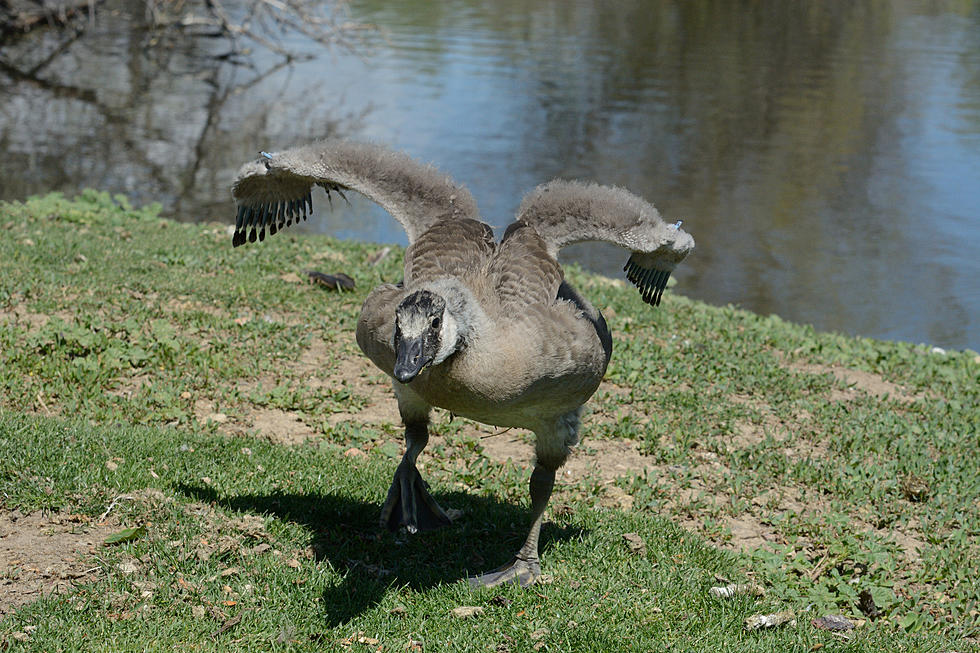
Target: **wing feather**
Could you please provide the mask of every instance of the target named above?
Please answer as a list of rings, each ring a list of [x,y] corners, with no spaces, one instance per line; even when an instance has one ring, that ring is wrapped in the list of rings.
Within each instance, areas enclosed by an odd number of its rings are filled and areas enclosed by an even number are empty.
[[[478,212],[475,200],[467,189],[433,167],[422,163],[405,154],[376,145],[344,141],[326,141],[273,154],[263,153],[260,159],[242,165],[231,191],[239,207],[233,241],[234,246],[263,239],[267,230],[270,234],[312,215],[312,188],[317,184],[329,194],[350,189],[359,192],[383,207],[403,226],[411,244],[436,221],[457,218],[478,218]]]
[[[541,236],[551,256],[556,257],[560,249],[569,244],[586,241],[609,242],[630,250],[632,254],[626,265],[627,278],[637,286],[646,302],[654,305],[659,303],[670,273],[694,248],[694,239],[677,225],[666,224],[654,206],[641,198],[621,188],[572,181],[554,180],[535,189],[523,199],[516,219],[529,225]]]

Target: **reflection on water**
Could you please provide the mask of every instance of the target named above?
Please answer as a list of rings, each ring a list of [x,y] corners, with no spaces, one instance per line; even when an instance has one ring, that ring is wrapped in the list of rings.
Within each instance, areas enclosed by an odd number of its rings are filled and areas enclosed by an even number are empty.
[[[45,61],[66,36],[55,32],[34,33],[4,50],[0,67],[0,142],[5,162],[0,197],[10,199],[48,190],[92,186],[130,194],[138,201],[159,201],[179,220],[231,219],[227,188],[238,164],[257,153],[332,134],[375,138],[435,163],[471,187],[488,222],[505,225],[528,188],[556,176],[587,178],[627,187],[653,201],[669,220],[683,219],[699,245],[677,275],[680,292],[718,304],[729,303],[848,333],[980,349],[980,9],[975,2],[709,2],[454,0],[431,3],[386,0],[353,2],[352,18],[383,29],[358,56],[332,53],[278,71],[258,53],[255,70],[219,65],[213,57],[228,46],[209,39],[179,39],[150,49],[137,3],[114,3],[82,36]],[[323,200],[316,228],[346,237],[405,242],[394,221],[364,201],[329,213]],[[569,256],[610,274],[619,274],[625,255],[602,247],[577,246]]]

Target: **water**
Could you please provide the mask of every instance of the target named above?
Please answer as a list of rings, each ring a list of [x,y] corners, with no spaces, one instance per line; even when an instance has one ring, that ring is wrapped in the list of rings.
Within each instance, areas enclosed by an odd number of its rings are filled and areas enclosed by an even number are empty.
[[[980,350],[980,4],[973,2],[709,2],[449,0],[443,2],[353,1],[349,16],[380,28],[355,55],[336,50],[290,67],[274,68],[276,58],[257,50],[252,68],[235,67],[213,58],[229,49],[221,40],[168,35],[154,48],[138,4],[110,0],[94,24],[44,64],[66,34],[42,30],[2,49],[0,71],[0,145],[4,163],[0,199],[17,199],[33,193],[94,187],[125,193],[139,202],[159,201],[178,220],[230,220],[234,214],[227,189],[239,164],[257,154],[329,135],[375,139],[434,163],[470,187],[491,225],[506,225],[527,189],[556,176],[591,179],[628,188],[654,202],[668,220],[682,219],[699,246],[677,273],[679,292],[716,304],[728,304],[852,334]],[[322,196],[313,228],[348,238],[405,243],[396,222],[365,201],[330,212]],[[566,251],[567,257],[606,274],[619,275],[626,256],[612,248],[581,245]],[[294,38],[288,45],[311,52],[314,46]]]

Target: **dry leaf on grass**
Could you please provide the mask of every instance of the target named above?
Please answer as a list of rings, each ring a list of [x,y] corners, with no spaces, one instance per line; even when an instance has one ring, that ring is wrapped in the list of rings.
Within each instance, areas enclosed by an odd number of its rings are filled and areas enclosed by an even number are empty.
[[[134,540],[146,534],[146,527],[141,525],[140,527],[127,528],[112,534],[105,538],[104,543],[106,545],[120,544]]]
[[[124,574],[128,575],[136,572],[139,568],[137,564],[133,561],[125,561],[117,564],[117,569]]]
[[[872,620],[874,620],[882,614],[881,610],[876,604],[870,591],[866,589],[859,592],[859,598],[858,607],[860,611]]]
[[[463,619],[479,616],[483,614],[485,608],[478,606],[460,606],[452,610],[452,616]]]
[[[355,287],[355,280],[345,273],[327,274],[322,273],[312,270],[305,271],[311,283],[321,285],[332,290],[353,290]]]
[[[761,585],[749,583],[737,583],[724,586],[711,587],[708,592],[712,597],[726,599],[741,595],[762,596],[766,593]]]

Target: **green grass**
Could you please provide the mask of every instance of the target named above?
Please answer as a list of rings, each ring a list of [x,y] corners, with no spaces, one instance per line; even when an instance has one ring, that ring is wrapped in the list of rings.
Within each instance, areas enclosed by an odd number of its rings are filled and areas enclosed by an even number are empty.
[[[352,333],[361,301],[376,282],[400,278],[399,251],[371,266],[372,246],[286,232],[260,245],[233,250],[224,226],[177,224],[94,191],[70,201],[55,195],[0,206],[0,510],[81,515],[92,524],[117,500],[107,519],[116,528],[146,526],[134,540],[102,548],[91,563],[102,570],[69,591],[26,604],[0,622],[0,648],[77,649],[419,650],[554,650],[810,651],[975,650],[980,626],[980,465],[980,359],[975,352],[932,353],[928,347],[843,337],[734,309],[710,307],[670,292],[661,309],[651,311],[631,290],[570,268],[567,275],[605,312],[616,339],[613,362],[585,425],[583,448],[626,439],[645,455],[645,471],[615,482],[633,500],[631,509],[610,508],[608,485],[590,480],[558,487],[543,535],[543,566],[551,584],[470,592],[461,578],[505,562],[526,534],[526,469],[491,459],[465,420],[439,418],[423,470],[439,500],[466,513],[454,527],[414,538],[380,532],[375,521],[399,453],[397,425],[331,419],[338,412],[354,413],[375,401],[369,384],[350,378],[350,361],[360,361]],[[866,589],[884,614],[843,637],[812,628],[810,618],[836,612],[859,618],[858,595]],[[292,416],[310,437],[290,446],[251,425],[259,411]],[[343,295],[292,280],[309,267],[351,274],[359,288]],[[743,630],[746,616],[795,609],[798,624],[755,633]],[[706,590],[729,580],[762,583],[766,596],[713,600]],[[891,391],[887,394],[835,378],[829,366],[862,372]],[[738,524],[765,530],[768,541],[738,553],[718,547],[744,548]],[[464,621],[451,615],[454,607],[483,606],[484,614]],[[632,554],[621,535],[640,533],[647,553]],[[17,565],[0,562],[0,581],[17,578]],[[322,341],[327,354],[303,362]]]

